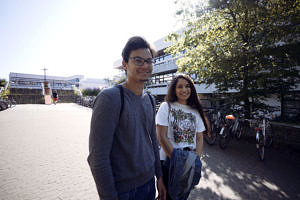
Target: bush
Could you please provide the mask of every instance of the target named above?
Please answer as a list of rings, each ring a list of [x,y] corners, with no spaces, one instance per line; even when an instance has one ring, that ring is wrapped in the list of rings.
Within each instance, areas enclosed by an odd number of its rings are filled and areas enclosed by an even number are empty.
[[[98,88],[86,88],[88,89],[83,89],[82,92],[83,97],[88,96],[97,96],[98,94],[101,90]]]

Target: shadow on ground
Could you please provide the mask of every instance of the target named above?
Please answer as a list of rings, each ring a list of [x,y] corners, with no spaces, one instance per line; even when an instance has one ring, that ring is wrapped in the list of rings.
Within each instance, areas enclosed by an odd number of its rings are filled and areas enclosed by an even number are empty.
[[[258,157],[254,142],[248,140],[235,141],[233,139],[226,150],[221,150],[217,144],[212,146],[206,145],[203,160],[202,177],[199,184],[196,187],[191,193],[189,198],[190,200],[205,199],[205,200],[210,199],[268,199],[278,200],[283,199],[300,199],[300,173],[299,169],[300,165],[300,156],[299,152],[293,152],[275,148],[266,149],[266,158],[263,162],[258,159]]]

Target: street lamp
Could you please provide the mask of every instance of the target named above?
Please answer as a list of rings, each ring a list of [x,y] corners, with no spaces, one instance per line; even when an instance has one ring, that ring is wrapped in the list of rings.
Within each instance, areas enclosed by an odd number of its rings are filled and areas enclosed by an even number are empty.
[[[44,70],[44,82],[46,82],[46,70],[49,70],[44,67],[44,68],[40,70]]]

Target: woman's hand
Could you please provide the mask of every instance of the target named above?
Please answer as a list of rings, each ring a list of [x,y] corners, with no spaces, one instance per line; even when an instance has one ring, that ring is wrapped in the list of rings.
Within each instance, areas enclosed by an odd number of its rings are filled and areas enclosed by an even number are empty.
[[[171,157],[173,149],[173,147],[170,141],[167,136],[168,127],[166,126],[156,125],[156,127],[157,137],[161,146],[169,158]]]

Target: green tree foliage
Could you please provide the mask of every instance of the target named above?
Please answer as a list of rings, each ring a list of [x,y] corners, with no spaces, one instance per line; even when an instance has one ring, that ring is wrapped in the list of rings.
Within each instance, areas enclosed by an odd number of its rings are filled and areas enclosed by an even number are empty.
[[[0,98],[2,98],[7,99],[9,94],[10,94],[9,90],[5,89],[2,89],[0,93]]]
[[[183,33],[170,34],[167,39],[174,44],[167,49],[167,53],[171,53],[179,58],[177,62],[180,71],[190,74],[194,74],[197,81],[208,84],[214,84],[219,92],[225,92],[231,90],[239,91],[232,96],[236,104],[243,100],[246,113],[248,116],[250,111],[250,106],[249,99],[253,100],[254,109],[265,105],[260,103],[269,93],[279,93],[285,95],[281,92],[294,88],[299,82],[299,72],[296,67],[299,63],[299,41],[300,19],[299,15],[300,11],[299,0],[280,0],[210,0],[208,9],[200,11],[194,8],[194,12],[202,14],[191,15],[189,11],[190,18]]]
[[[82,90],[82,94],[85,98],[85,96],[97,96],[98,94],[101,90],[98,88],[86,88],[88,89],[84,89]]]
[[[0,79],[0,87],[5,87],[5,86],[7,82],[5,79]]]
[[[0,98],[8,98],[9,92],[9,90],[4,88],[6,86],[7,82],[5,79],[0,79],[0,92],[1,90],[0,94]]]

